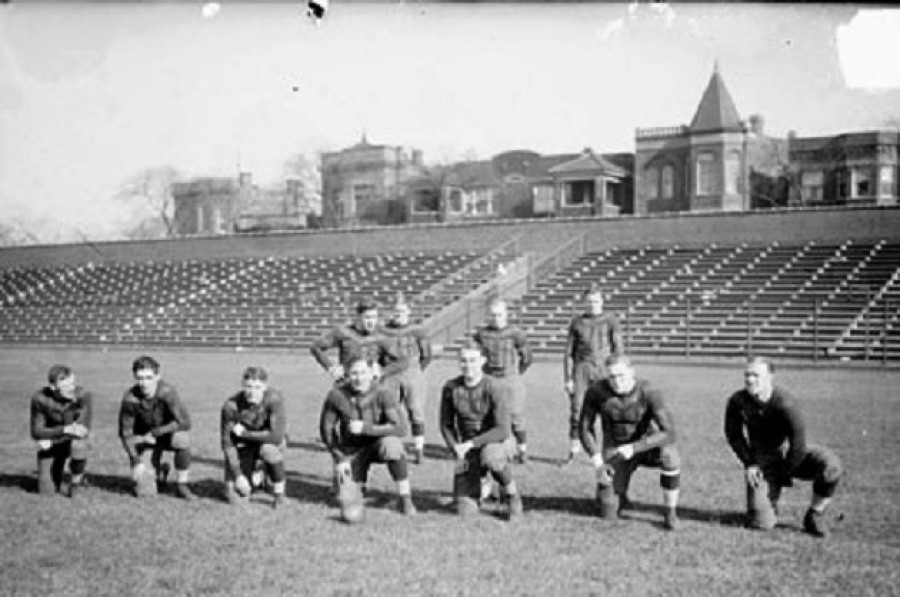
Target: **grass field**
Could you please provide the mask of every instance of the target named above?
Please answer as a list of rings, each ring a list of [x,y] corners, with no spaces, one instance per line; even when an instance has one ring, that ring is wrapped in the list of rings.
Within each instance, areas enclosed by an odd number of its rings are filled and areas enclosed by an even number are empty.
[[[801,396],[812,441],[828,444],[841,456],[848,473],[829,514],[833,532],[825,541],[805,535],[799,526],[809,498],[809,484],[801,483],[785,492],[781,525],[767,534],[742,528],[742,472],[722,437],[724,399],[741,384],[740,367],[639,365],[638,373],[664,387],[675,414],[683,460],[682,530],[671,534],[660,527],[658,473],[645,469],[636,473],[631,494],[639,507],[624,520],[602,522],[593,515],[593,472],[586,459],[564,469],[558,465],[567,452],[566,403],[560,388],[560,363],[538,363],[527,373],[530,464],[516,467],[516,477],[525,497],[526,517],[514,525],[490,510],[472,520],[458,520],[449,510],[452,468],[436,431],[438,385],[457,371],[453,360],[438,361],[429,371],[430,389],[427,461],[411,471],[418,516],[409,520],[390,508],[393,486],[383,466],[375,469],[365,525],[343,525],[330,499],[330,459],[317,441],[318,411],[329,381],[307,354],[152,351],[163,364],[163,377],[176,385],[192,412],[194,449],[192,484],[201,499],[188,504],[166,494],[139,502],[129,494],[127,461],[116,435],[116,415],[122,390],[131,382],[130,365],[136,351],[64,350],[0,348],[0,463],[0,595],[312,594],[359,595],[607,594],[612,595],[887,595],[900,593],[900,371],[785,368],[776,379]],[[289,398],[288,507],[273,512],[265,495],[245,508],[230,508],[221,497],[222,456],[217,438],[218,413],[225,396],[238,389],[242,368],[255,363],[269,368],[272,383]],[[95,392],[94,450],[87,466],[91,485],[77,501],[36,496],[34,449],[28,433],[28,399],[55,361],[74,365],[80,383]]]

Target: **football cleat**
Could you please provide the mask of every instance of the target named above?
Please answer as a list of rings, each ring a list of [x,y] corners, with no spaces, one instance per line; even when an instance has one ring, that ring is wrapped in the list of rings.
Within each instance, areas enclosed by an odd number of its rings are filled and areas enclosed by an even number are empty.
[[[156,478],[157,492],[161,493],[164,492],[167,486],[169,474],[171,470],[171,467],[169,463],[162,463],[159,467],[156,472]]]
[[[820,512],[810,509],[806,513],[803,522],[803,526],[805,531],[810,534],[817,537],[825,537],[828,533],[824,512]]]
[[[176,483],[176,494],[178,497],[187,501],[192,501],[196,499],[196,497],[190,489],[187,483]]]
[[[664,528],[670,531],[675,531],[680,527],[680,523],[679,519],[677,515],[676,509],[670,508],[665,512],[664,519]]]
[[[403,515],[408,516],[412,516],[417,514],[417,510],[414,504],[410,495],[404,495],[400,496],[399,505],[399,510]]]

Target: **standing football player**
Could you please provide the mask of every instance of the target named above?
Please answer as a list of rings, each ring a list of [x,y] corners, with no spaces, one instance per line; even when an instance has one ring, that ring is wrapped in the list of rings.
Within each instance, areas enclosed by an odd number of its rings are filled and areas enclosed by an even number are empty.
[[[773,384],[774,365],[765,358],[755,357],[749,361],[744,371],[744,387],[729,398],[725,414],[725,435],[731,448],[744,467],[748,516],[751,527],[768,530],[777,524],[778,502],[783,488],[792,486],[792,479],[812,480],[812,500],[803,520],[803,528],[812,535],[822,537],[828,532],[824,513],[833,496],[843,472],[841,462],[835,454],[827,448],[806,443],[805,423],[794,397],[786,390]]]
[[[510,435],[509,411],[505,393],[499,390],[497,380],[484,374],[485,357],[480,346],[474,344],[460,348],[459,363],[461,375],[447,382],[443,387],[440,408],[440,427],[444,440],[456,458],[453,488],[455,508],[461,516],[478,512],[482,475],[486,472],[498,482],[508,501],[508,511],[511,521],[523,514],[523,504],[514,479],[510,461],[514,451]]]
[[[30,399],[30,428],[32,439],[37,443],[38,490],[41,495],[54,495],[61,488],[66,461],[69,460],[70,481],[68,492],[70,498],[75,498],[83,481],[88,454],[92,412],[92,395],[81,387],[76,385],[76,378],[71,368],[65,365],[53,365],[48,372],[48,385],[35,393]]]
[[[678,528],[677,506],[680,482],[680,456],[675,445],[676,436],[673,418],[660,392],[644,380],[637,379],[629,358],[624,355],[611,355],[605,362],[608,372],[607,377],[593,384],[586,393],[580,420],[581,440],[595,467],[597,483],[597,498],[600,517],[612,519],[631,505],[627,493],[632,475],[638,467],[661,468],[660,480],[665,508],[664,525],[669,531]],[[599,417],[600,425],[595,425]]]
[[[621,354],[623,350],[622,340],[619,324],[615,315],[611,313],[604,313],[604,296],[602,290],[593,284],[584,294],[587,310],[571,320],[568,328],[567,343],[564,355],[564,388],[570,399],[569,433],[570,443],[569,459],[570,463],[581,451],[579,420],[584,397],[587,390],[593,383],[606,376],[605,360],[612,354]]]
[[[517,459],[520,464],[527,463],[527,437],[524,416],[526,391],[522,376],[532,363],[532,354],[526,333],[522,329],[508,324],[508,308],[506,302],[500,299],[493,299],[489,306],[489,323],[476,331],[472,339],[481,347],[485,357],[484,372],[496,378],[495,388],[500,392],[505,393],[510,414],[512,432],[517,444]]]
[[[152,495],[165,486],[169,466],[161,463],[163,452],[173,451],[176,474],[176,495],[188,501],[196,498],[188,486],[191,457],[191,444],[189,432],[191,427],[189,412],[173,386],[160,378],[160,364],[151,356],[141,356],[133,362],[132,371],[136,383],[124,393],[119,414],[119,434],[130,463],[135,495],[141,497]],[[146,462],[146,454],[151,454],[150,462]]]
[[[335,384],[325,399],[320,418],[320,436],[333,458],[335,479],[347,484],[341,486],[341,490],[351,488],[355,494],[359,486],[366,484],[370,466],[374,463],[385,463],[392,478],[395,482],[399,499],[399,510],[406,515],[416,514],[416,509],[412,500],[406,455],[402,440],[406,433],[404,422],[394,393],[384,386],[374,382],[372,369],[368,361],[360,355],[349,359],[347,366],[347,382]]]
[[[284,463],[286,416],[283,396],[279,391],[268,386],[268,373],[262,367],[248,367],[243,374],[241,391],[226,400],[221,410],[221,442],[225,458],[225,495],[229,504],[241,504],[252,492],[251,481],[256,464],[260,459],[272,484],[274,498],[272,504],[275,509],[283,504],[285,493],[285,468]]]
[[[407,366],[393,378],[398,386],[400,403],[406,408],[410,423],[414,444],[414,462],[419,465],[424,457],[425,435],[425,403],[427,392],[426,381],[424,373],[432,359],[432,346],[423,327],[419,325],[412,325],[409,321],[411,310],[402,293],[399,293],[393,308],[392,318],[384,327],[384,334],[394,340],[397,354],[407,362]]]
[[[359,303],[356,308],[357,318],[349,325],[337,325],[317,339],[313,341],[310,350],[316,360],[337,382],[345,379],[347,361],[357,357],[362,357],[368,362],[373,371],[374,378],[379,381],[402,371],[407,367],[406,359],[396,353],[392,344],[378,329],[378,308],[374,302],[366,300]],[[338,360],[334,364],[326,353],[335,347],[338,351]]]

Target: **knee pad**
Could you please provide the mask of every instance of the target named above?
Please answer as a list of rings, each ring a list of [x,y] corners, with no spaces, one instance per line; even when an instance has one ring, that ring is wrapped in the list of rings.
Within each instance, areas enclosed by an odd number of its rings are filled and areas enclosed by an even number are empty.
[[[673,446],[668,446],[661,449],[661,463],[663,471],[677,471],[680,467],[680,452]]]
[[[266,444],[260,447],[260,457],[263,462],[267,464],[277,464],[283,462],[284,459],[282,450],[277,446],[269,444]]]
[[[90,447],[89,442],[85,439],[73,439],[71,445],[71,450],[70,455],[73,460],[83,460],[87,459]]]
[[[172,432],[171,447],[175,450],[183,450],[190,449],[191,445],[190,436],[188,432],[184,431]]]
[[[384,437],[380,443],[379,452],[379,457],[383,460],[387,461],[394,460],[399,460],[405,456],[405,451],[402,443],[400,439],[396,437]]]

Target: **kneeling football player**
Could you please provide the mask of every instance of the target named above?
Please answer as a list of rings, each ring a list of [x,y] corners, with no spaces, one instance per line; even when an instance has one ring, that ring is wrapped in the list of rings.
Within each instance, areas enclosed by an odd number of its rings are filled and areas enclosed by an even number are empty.
[[[174,386],[161,379],[159,363],[150,356],[141,356],[133,362],[132,371],[136,383],[124,393],[119,414],[119,434],[131,465],[135,496],[140,497],[154,495],[165,486],[169,466],[161,464],[163,453],[167,451],[173,452],[176,472],[176,494],[187,501],[194,500],[195,496],[188,486],[189,470],[191,461],[190,418],[189,413]],[[146,454],[151,454],[150,463],[146,462]]]
[[[268,374],[262,367],[248,367],[243,374],[241,391],[226,400],[221,410],[221,443],[225,458],[225,493],[227,501],[232,504],[239,504],[251,494],[251,481],[257,462],[262,461],[265,472],[272,484],[274,498],[272,504],[275,509],[283,504],[285,492],[285,469],[284,462],[286,418],[283,396],[279,391],[268,386]]]
[[[812,500],[803,520],[804,531],[821,538],[828,534],[825,512],[843,475],[843,467],[837,455],[826,446],[807,444],[805,423],[797,402],[790,392],[774,383],[774,366],[768,359],[756,357],[749,361],[744,371],[744,387],[729,398],[725,415],[725,432],[728,443],[743,466],[749,525],[762,530],[772,529],[777,525],[778,504],[783,488],[793,486],[793,479],[812,481]]]
[[[512,474],[511,460],[516,451],[511,434],[510,411],[505,392],[497,386],[497,382],[482,371],[486,360],[481,346],[473,343],[460,349],[459,364],[461,375],[447,382],[443,387],[440,410],[440,429],[446,443],[456,456],[456,462],[453,488],[456,511],[461,515],[478,512],[482,472],[488,472],[497,481],[508,502],[508,513],[511,520],[520,517],[523,512],[523,505]]]
[[[627,509],[630,505],[627,493],[631,477],[638,467],[661,468],[660,482],[665,506],[664,526],[670,531],[678,528],[677,505],[680,482],[680,457],[675,444],[676,437],[673,418],[660,392],[645,380],[637,379],[629,358],[623,355],[613,355],[606,359],[607,377],[595,382],[586,393],[580,419],[581,440],[596,469],[597,479],[597,497],[600,516],[604,518],[615,518],[621,510]]]
[[[395,394],[389,387],[374,382],[372,367],[363,356],[355,356],[345,364],[348,381],[335,385],[329,392],[324,402],[320,418],[320,436],[333,458],[336,478],[342,480],[342,487],[359,497],[359,486],[366,483],[370,466],[374,463],[384,463],[396,485],[399,501],[399,509],[403,514],[412,515],[417,512],[412,500],[406,453],[402,440],[407,432]],[[344,499],[349,494],[342,494],[338,499]]]
[[[92,404],[92,395],[76,384],[75,376],[70,367],[63,365],[54,365],[48,372],[48,385],[35,393],[30,402],[31,436],[37,442],[38,484],[39,494],[52,495],[59,491],[62,483],[65,466],[68,459],[71,476],[68,493],[69,497],[75,497],[83,479],[89,447],[88,438],[91,424]]]

